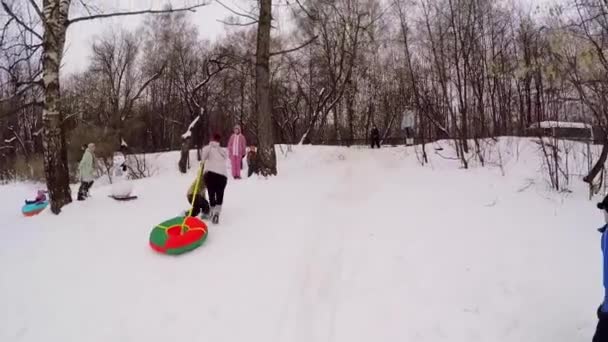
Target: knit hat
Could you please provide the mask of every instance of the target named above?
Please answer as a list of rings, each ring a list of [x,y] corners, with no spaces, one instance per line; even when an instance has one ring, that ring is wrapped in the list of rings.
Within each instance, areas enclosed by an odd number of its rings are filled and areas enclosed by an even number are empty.
[[[597,208],[603,211],[604,216],[606,225],[604,225],[597,230],[601,233],[604,233],[608,226],[608,196],[606,196],[601,202],[597,203]]]

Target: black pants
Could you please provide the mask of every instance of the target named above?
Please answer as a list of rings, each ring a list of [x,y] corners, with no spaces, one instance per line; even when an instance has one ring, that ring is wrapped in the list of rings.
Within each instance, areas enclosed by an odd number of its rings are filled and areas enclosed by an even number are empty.
[[[192,195],[188,195],[188,201],[193,207],[191,216],[198,216],[201,212],[205,214],[209,214],[210,210],[209,204],[205,197],[200,195],[196,195],[194,198],[194,202],[193,204],[191,203],[192,199]]]
[[[257,173],[257,158],[249,158],[248,161],[248,177],[250,177],[255,173]]]
[[[86,182],[82,181],[79,188],[78,193],[78,198],[79,200],[83,200],[84,198],[88,197],[89,191],[92,186],[94,182],[95,181]]]
[[[225,188],[227,184],[227,177],[213,172],[206,172],[204,175],[204,180],[208,190],[210,206],[213,207],[223,204],[223,200]]]
[[[371,147],[373,150],[374,146],[377,146],[377,148],[380,148],[380,139],[378,138],[372,138],[372,142]]]
[[[605,313],[601,311],[601,305],[598,309],[597,313],[599,321],[598,322],[597,326],[596,331],[592,340],[592,342],[604,342],[608,341],[608,313]]]

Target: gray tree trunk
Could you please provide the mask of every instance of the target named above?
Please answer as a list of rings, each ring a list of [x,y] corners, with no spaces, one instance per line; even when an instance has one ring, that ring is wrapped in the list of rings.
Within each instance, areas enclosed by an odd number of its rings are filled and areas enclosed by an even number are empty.
[[[272,0],[260,0],[260,12],[258,24],[257,46],[256,59],[256,106],[258,121],[258,150],[259,166],[258,171],[262,176],[277,175],[277,170],[276,155],[274,147],[273,125],[271,108],[270,93],[270,73],[269,69],[270,49],[271,14]]]
[[[62,127],[63,117],[60,106],[60,83],[59,72],[65,41],[70,0],[43,0],[43,9],[45,28],[43,38],[43,74],[44,90],[43,129],[44,163],[45,175],[51,203],[51,211],[56,214],[60,213],[62,207],[72,201],[69,184],[69,174],[66,145]]]

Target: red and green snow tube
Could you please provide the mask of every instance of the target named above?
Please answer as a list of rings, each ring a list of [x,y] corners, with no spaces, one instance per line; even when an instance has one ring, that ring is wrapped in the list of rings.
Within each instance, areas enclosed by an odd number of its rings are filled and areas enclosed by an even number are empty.
[[[202,245],[207,237],[208,232],[208,228],[205,223],[198,218],[194,217],[187,217],[179,216],[156,225],[151,232],[149,241],[151,248],[160,253],[172,255],[178,255],[195,249]]]

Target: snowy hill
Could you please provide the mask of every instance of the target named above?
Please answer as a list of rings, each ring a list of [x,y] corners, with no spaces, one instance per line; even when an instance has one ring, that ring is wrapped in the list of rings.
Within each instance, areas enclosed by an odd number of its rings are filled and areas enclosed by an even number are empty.
[[[501,140],[503,171],[497,166],[461,170],[447,148],[437,153],[428,145],[432,165],[420,167],[413,148],[394,147],[379,150],[300,146],[280,156],[280,175],[272,180],[254,179],[229,182],[221,225],[211,227],[209,237],[201,248],[177,258],[154,253],[147,244],[150,228],[186,208],[185,192],[196,171],[181,176],[177,171],[178,152],[154,156],[157,173],[153,177],[135,182],[138,201],[119,203],[107,198],[109,186],[94,186],[91,200],[70,204],[59,217],[46,212],[33,218],[22,218],[19,211],[23,198],[33,193],[34,185],[16,184],[0,187],[0,217],[4,218],[0,230],[0,341],[47,342],[170,341],[285,341],[304,342],[329,341],[572,342],[590,341],[595,322],[594,313],[602,298],[599,232],[594,229],[602,223],[602,216],[586,198],[586,191],[580,180],[573,181],[570,195],[550,192],[539,170],[542,160],[529,140]],[[498,164],[494,153],[488,157],[488,164]]]

